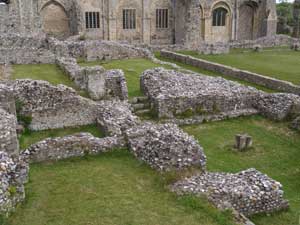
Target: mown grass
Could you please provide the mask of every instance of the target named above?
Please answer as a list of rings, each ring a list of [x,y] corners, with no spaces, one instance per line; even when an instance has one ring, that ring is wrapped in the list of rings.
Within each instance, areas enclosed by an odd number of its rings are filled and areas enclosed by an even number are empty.
[[[19,141],[20,145],[20,149],[25,149],[29,147],[31,145],[44,139],[51,137],[61,137],[77,133],[83,132],[87,132],[97,137],[103,137],[103,134],[96,125],[86,125],[88,126],[83,126],[71,128],[58,129],[41,131],[36,132],[34,131],[27,131],[23,134],[20,136]]]
[[[13,65],[12,69],[13,67],[12,79],[25,79],[42,80],[47,81],[53,85],[55,85],[62,84],[70,87],[74,89],[81,95],[85,97],[88,97],[88,93],[79,89],[75,84],[74,82],[70,80],[68,76],[57,66],[53,64],[34,64],[32,65]]]
[[[154,171],[147,166],[139,162],[126,150],[117,150],[113,152],[94,157],[78,158],[52,163],[31,165],[30,174],[30,182],[26,185],[27,195],[26,202],[20,206],[5,224],[14,225],[68,225],[72,224],[81,225],[170,225],[176,225],[221,224],[226,225],[233,224],[230,212],[220,212],[214,208],[204,199],[200,200],[190,196],[178,197],[167,189],[167,177]]]
[[[300,134],[287,128],[287,123],[277,123],[255,116],[255,117],[235,119],[221,122],[209,123],[196,126],[187,126],[183,129],[196,137],[204,148],[208,160],[207,164],[208,170],[213,171],[236,172],[250,168],[254,168],[268,175],[272,178],[282,183],[285,193],[285,197],[290,201],[290,209],[285,212],[280,212],[267,216],[265,215],[255,216],[251,218],[257,225],[295,225],[299,223],[300,209],[300,166],[299,162],[300,152]],[[253,137],[254,144],[254,148],[246,152],[237,152],[233,150],[234,140],[234,136],[240,133],[247,133]]]
[[[222,64],[232,66],[241,69],[246,70],[268,76],[278,79],[289,81],[295,84],[300,85],[300,52],[290,50],[287,48],[272,48],[263,50],[262,52],[255,52],[251,50],[244,50],[240,49],[232,50],[230,54],[212,55],[203,55],[193,51],[180,51],[180,53],[186,54],[195,57],[215,62]]]
[[[154,63],[150,60],[142,58],[141,58],[136,59],[114,60],[107,62],[103,61],[85,62],[80,62],[78,63],[82,66],[91,66],[100,65],[104,67],[104,68],[108,70],[113,69],[120,69],[124,71],[127,83],[129,93],[128,93],[130,98],[131,97],[141,96],[142,94],[140,90],[140,76],[145,70],[160,67],[171,68],[168,66],[163,66],[159,64]]]

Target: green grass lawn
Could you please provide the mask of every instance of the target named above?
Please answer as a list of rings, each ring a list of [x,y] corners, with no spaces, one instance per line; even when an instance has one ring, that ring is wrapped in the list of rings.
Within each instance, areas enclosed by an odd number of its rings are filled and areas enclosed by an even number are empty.
[[[93,225],[190,225],[232,224],[230,212],[220,212],[214,208],[205,200],[200,201],[192,197],[177,197],[167,189],[167,178],[139,162],[128,152],[124,150],[118,150],[95,157],[78,158],[52,163],[31,165],[30,172],[30,182],[26,185],[27,199],[8,220],[5,224],[14,225]]]
[[[51,137],[61,137],[77,133],[83,132],[87,132],[97,137],[103,137],[103,133],[101,132],[99,128],[96,127],[96,125],[86,125],[88,126],[83,126],[71,128],[58,129],[52,130],[39,131],[37,132],[31,131],[27,131],[23,134],[21,135],[19,139],[20,147],[21,149],[25,149],[29,147],[31,145],[44,139]]]
[[[136,59],[114,60],[107,62],[100,61],[90,62],[80,62],[79,64],[82,66],[92,66],[99,65],[103,66],[106,70],[113,69],[120,69],[124,71],[126,78],[129,93],[129,97],[133,97],[142,95],[141,91],[140,90],[140,76],[145,70],[160,67],[171,68],[168,66],[163,66],[159,64],[154,63],[150,60],[142,58],[141,58]]]
[[[183,129],[196,137],[204,148],[205,153],[208,159],[207,165],[209,170],[212,171],[238,172],[238,171],[250,168],[255,168],[268,175],[272,178],[282,183],[285,192],[285,196],[290,202],[290,211],[277,213],[270,216],[255,216],[251,218],[256,225],[295,225],[299,223],[300,209],[300,165],[299,161],[300,155],[300,134],[289,129],[285,123],[275,123],[257,116],[255,117],[237,119],[205,124],[196,126],[187,126]],[[235,152],[232,147],[234,144],[234,139],[235,135],[241,133],[247,133],[253,137],[254,144],[254,148],[246,152]]]
[[[293,51],[286,48],[278,49],[277,47],[272,49],[266,49],[261,52],[254,52],[250,50],[243,50],[239,49],[233,50],[230,54],[212,55],[203,55],[196,52],[190,51],[179,51],[181,53],[207,60],[235,67],[241,69],[246,70],[279,79],[289,81],[295,84],[300,85],[300,52]]]
[[[73,88],[78,91],[79,94],[85,97],[89,96],[88,95],[85,91],[80,90],[75,84],[74,82],[70,80],[68,76],[57,66],[53,64],[35,64],[31,65],[13,65],[13,68],[12,79],[26,79],[43,80],[47,81],[52,84],[55,85],[62,84]]]

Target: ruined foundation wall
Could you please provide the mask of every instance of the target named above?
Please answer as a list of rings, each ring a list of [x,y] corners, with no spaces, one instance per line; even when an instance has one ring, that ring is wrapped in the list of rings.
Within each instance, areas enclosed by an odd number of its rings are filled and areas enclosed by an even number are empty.
[[[82,89],[87,91],[92,99],[95,100],[111,99],[116,98],[122,100],[128,99],[128,93],[126,81],[124,73],[120,70],[110,70],[106,71],[103,67],[99,66],[89,67],[83,67],[79,66],[75,58],[58,58],[56,61],[57,65],[73,80],[78,87]]]
[[[22,35],[14,33],[15,34],[0,34],[0,64],[8,63],[15,64],[27,64],[44,63],[46,64],[51,63],[51,64],[55,62],[55,56],[52,52],[48,50],[48,44],[46,39],[44,36],[40,37],[38,36]]]
[[[97,104],[91,100],[82,97],[76,94],[76,92],[71,88],[62,85],[54,86],[45,81],[21,80],[18,80],[11,82],[10,86],[14,91],[15,99],[22,103],[21,114],[26,116],[30,116],[32,119],[30,126],[31,130],[42,130],[60,128],[84,125],[92,124],[95,123],[97,115],[96,113],[97,109]]]
[[[284,92],[294,93],[300,95],[300,86],[295,85],[290,82],[279,80],[274,78],[268,77],[262,75],[247,71],[216,63],[200,59],[185,55],[167,51],[161,51],[161,56],[186,64],[201,68],[207,70],[223,74],[232,77],[236,78],[250,82],[272,89]]]
[[[210,201],[219,208],[224,209],[234,209],[243,214],[249,216],[260,213],[269,213],[288,208],[289,204],[288,201],[284,200],[283,195],[282,185],[278,182],[272,179],[266,175],[254,169],[249,169],[235,174],[225,173],[208,173],[198,176],[194,176],[178,182],[173,185],[172,190],[181,195],[185,194],[206,195],[209,201]]]
[[[258,93],[256,89],[248,87],[220,78],[215,78],[202,75],[190,74],[184,74],[179,72],[159,68],[145,71],[141,77],[141,88],[145,95],[149,97],[153,104],[159,118],[169,118],[192,115],[189,114],[216,114],[226,112],[242,110],[252,110],[252,99],[256,98]]]
[[[81,133],[68,136],[55,138],[48,138],[32,145],[27,149],[22,152],[22,153],[31,163],[36,162],[40,162],[52,160],[58,160],[65,159],[73,157],[82,157],[86,155],[94,155],[118,149],[125,147],[125,142],[123,138],[115,137],[98,138],[88,133]]]

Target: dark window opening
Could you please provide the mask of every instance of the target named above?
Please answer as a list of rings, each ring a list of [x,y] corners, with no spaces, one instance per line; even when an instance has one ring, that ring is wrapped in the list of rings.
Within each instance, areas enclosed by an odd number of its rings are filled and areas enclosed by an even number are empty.
[[[100,13],[98,12],[86,12],[85,15],[86,28],[89,29],[95,29],[100,28]]]
[[[136,10],[134,9],[124,9],[123,12],[123,29],[136,29]]]
[[[157,9],[156,12],[156,28],[161,29],[167,29],[169,26],[169,14],[168,16],[169,12],[168,9]]]
[[[225,26],[226,24],[226,17],[228,12],[227,11],[225,8],[218,8],[213,11],[213,26]]]

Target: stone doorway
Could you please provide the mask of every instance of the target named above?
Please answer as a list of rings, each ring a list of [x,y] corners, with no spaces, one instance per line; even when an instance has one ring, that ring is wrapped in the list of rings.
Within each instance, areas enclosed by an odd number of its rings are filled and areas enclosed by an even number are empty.
[[[238,40],[252,40],[254,37],[253,38],[254,20],[254,15],[255,11],[253,7],[249,5],[245,4],[244,4],[239,8],[238,27]]]

